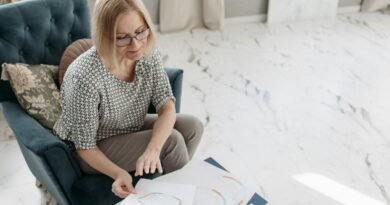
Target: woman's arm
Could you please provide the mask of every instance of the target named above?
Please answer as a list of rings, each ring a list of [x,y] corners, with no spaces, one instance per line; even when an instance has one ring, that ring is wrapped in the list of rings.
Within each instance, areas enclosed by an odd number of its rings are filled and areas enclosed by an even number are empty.
[[[162,168],[160,160],[160,153],[163,146],[166,141],[171,134],[176,120],[176,114],[175,105],[172,100],[168,100],[160,109],[158,113],[158,117],[153,127],[151,139],[143,155],[138,159],[136,167],[136,176],[140,175],[142,176],[144,170],[146,174],[150,173],[154,173],[156,169],[162,174]]]
[[[151,79],[153,86],[152,88],[153,94],[151,99],[154,106],[158,112],[158,117],[153,127],[152,131],[152,135],[149,143],[145,151],[139,158],[136,165],[136,176],[140,175],[142,176],[144,170],[146,174],[150,173],[154,173],[156,169],[161,173],[163,172],[160,160],[160,154],[163,147],[168,138],[172,133],[173,128],[176,120],[175,100],[172,90],[166,71],[164,70],[161,55],[157,50],[152,57],[153,66],[150,67]]]
[[[93,168],[115,180],[112,186],[112,192],[118,196],[123,198],[131,193],[135,193],[134,187],[132,185],[132,179],[128,172],[118,166],[105,156],[105,155],[98,147],[91,149],[77,149],[77,154],[89,165]]]
[[[159,109],[158,117],[153,127],[151,140],[149,143],[147,148],[151,150],[156,150],[161,151],[162,147],[167,139],[171,134],[176,120],[176,114],[175,105],[172,100],[168,100],[160,110]]]

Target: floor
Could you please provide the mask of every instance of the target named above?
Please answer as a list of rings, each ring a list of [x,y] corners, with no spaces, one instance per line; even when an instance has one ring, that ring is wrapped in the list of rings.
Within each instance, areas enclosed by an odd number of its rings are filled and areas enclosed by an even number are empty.
[[[205,124],[204,138],[197,153],[196,158],[214,157],[234,173],[251,179],[257,185],[259,194],[265,198],[273,205],[337,205],[341,204],[390,205],[390,91],[390,15],[383,13],[357,13],[339,15],[336,21],[310,21],[294,23],[268,25],[261,23],[229,24],[222,33],[198,29],[188,32],[159,35],[159,44],[167,66],[185,69],[182,102],[182,112],[197,115]],[[17,144],[8,134],[3,125],[0,141],[0,204],[42,204],[41,199],[45,198],[35,186],[35,182],[22,157]]]

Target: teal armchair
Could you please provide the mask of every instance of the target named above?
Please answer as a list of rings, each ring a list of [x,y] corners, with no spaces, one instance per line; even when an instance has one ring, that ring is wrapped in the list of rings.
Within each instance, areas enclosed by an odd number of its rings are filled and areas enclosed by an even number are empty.
[[[103,175],[88,175],[81,172],[78,160],[63,142],[53,135],[51,131],[45,128],[23,110],[18,103],[8,81],[0,80],[0,103],[3,108],[4,115],[15,135],[26,162],[32,173],[59,203],[65,205],[85,205],[89,204],[100,205],[110,205],[121,200],[111,192],[112,179]],[[90,24],[88,4],[86,0],[24,0],[19,2],[0,6],[0,64],[9,63],[45,64],[58,65],[63,52],[69,44],[79,39],[90,38]],[[180,113],[180,103],[183,71],[179,69],[170,69],[166,69],[176,100],[176,111]],[[156,112],[151,105],[149,112]],[[139,180],[135,177],[134,184]],[[155,176],[146,176],[150,178]]]

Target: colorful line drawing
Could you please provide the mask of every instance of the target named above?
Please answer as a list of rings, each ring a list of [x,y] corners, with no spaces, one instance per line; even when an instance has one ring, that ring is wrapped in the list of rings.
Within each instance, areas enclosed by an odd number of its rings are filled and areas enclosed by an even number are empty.
[[[208,188],[204,189],[205,193],[210,193],[216,197],[214,203],[221,205],[244,205],[245,199],[245,188],[243,184],[237,179],[231,176],[224,175],[216,177],[213,181],[213,186]],[[162,204],[177,205],[183,205],[183,201],[179,197],[165,193],[161,192],[151,192],[138,197],[135,200],[141,205],[153,205],[159,202],[164,201],[166,202]]]
[[[226,203],[226,199],[218,190],[212,189],[212,191],[218,195],[222,200],[222,203],[225,205],[226,205],[227,201]]]
[[[237,205],[241,205],[244,204],[244,192],[243,194],[244,187],[242,183],[240,181],[233,177],[229,176],[222,176],[222,179],[231,181],[233,182],[239,187],[238,190],[242,190],[241,195],[242,196],[238,197],[239,199],[237,203]],[[227,200],[225,196],[217,189],[214,188],[210,190],[212,191],[212,192],[219,196],[220,199],[221,197],[222,203],[223,205],[227,205]]]
[[[245,190],[242,188],[244,188],[243,184],[238,180],[236,178],[229,176],[222,176],[223,178],[231,180],[238,184],[240,186],[240,190]],[[237,205],[240,205],[244,203],[244,198],[243,200],[244,195],[243,197],[244,193],[242,191],[241,194],[243,196],[239,197],[242,199],[238,201]]]
[[[145,194],[144,196],[138,197],[137,201],[141,204],[144,205],[148,205],[149,203],[148,204],[147,200],[159,198],[160,201],[163,198],[165,198],[165,200],[170,199],[172,200],[172,204],[171,202],[170,205],[182,205],[182,200],[179,198],[175,196],[159,192],[153,192],[151,193]]]

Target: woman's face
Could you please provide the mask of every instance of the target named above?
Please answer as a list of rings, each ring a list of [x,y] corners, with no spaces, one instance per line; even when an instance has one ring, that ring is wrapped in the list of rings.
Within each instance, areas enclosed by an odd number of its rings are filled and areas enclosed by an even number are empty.
[[[116,48],[119,55],[119,59],[124,59],[126,58],[133,61],[138,60],[144,55],[144,51],[147,44],[147,38],[149,34],[149,30],[147,25],[145,21],[138,11],[130,10],[125,13],[119,16],[117,28],[116,33]]]

